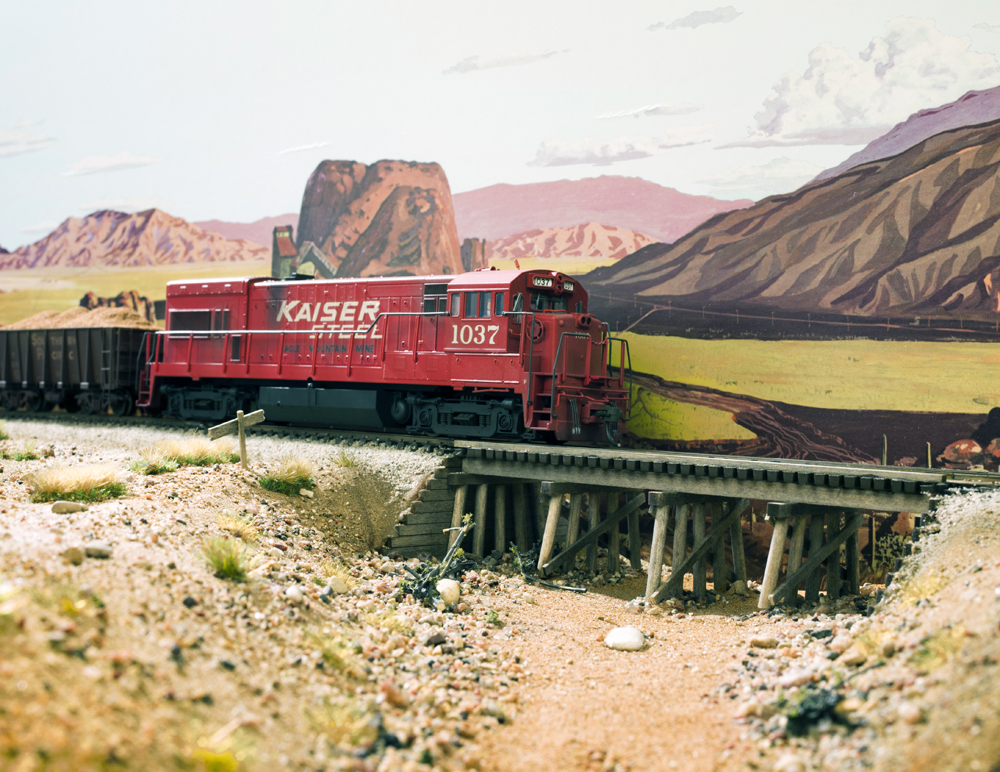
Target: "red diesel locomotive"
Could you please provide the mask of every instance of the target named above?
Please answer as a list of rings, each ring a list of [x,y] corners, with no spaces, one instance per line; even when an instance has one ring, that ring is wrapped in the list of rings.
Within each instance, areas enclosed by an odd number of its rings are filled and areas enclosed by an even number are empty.
[[[139,377],[138,407],[191,419],[225,420],[241,409],[263,408],[269,421],[358,429],[386,429],[442,436],[616,443],[630,400],[630,385],[623,380],[629,367],[627,345],[587,312],[587,294],[577,280],[555,271],[483,270],[459,275],[329,280],[278,280],[265,277],[168,283],[166,331],[146,334]]]

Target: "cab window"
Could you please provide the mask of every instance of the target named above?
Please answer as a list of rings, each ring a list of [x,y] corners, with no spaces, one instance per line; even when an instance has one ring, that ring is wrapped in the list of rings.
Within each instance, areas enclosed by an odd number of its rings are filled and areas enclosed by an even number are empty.
[[[465,293],[465,318],[490,318],[490,302],[492,293],[486,291],[484,292],[469,292]]]
[[[458,293],[456,293],[451,296],[451,308],[450,315],[453,317],[458,317],[460,314],[461,295]]]
[[[504,307],[505,293],[503,292],[497,292],[494,297],[494,315],[499,316],[503,315],[505,311]]]

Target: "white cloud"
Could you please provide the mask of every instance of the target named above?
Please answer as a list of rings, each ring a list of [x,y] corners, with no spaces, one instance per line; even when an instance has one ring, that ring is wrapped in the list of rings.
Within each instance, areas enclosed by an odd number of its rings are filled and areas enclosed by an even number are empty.
[[[74,176],[138,168],[158,162],[161,159],[145,156],[138,156],[126,151],[114,156],[91,156],[75,163],[68,171],[64,172],[64,176]]]
[[[279,151],[278,155],[281,155],[306,151],[310,150],[323,148],[328,146],[332,143],[325,141],[287,148]]]
[[[1000,26],[995,26],[989,25],[985,23],[981,23],[974,25],[974,29],[979,29],[994,33],[1000,34]]]
[[[825,42],[810,52],[807,69],[801,74],[787,73],[773,87],[773,93],[765,99],[762,111],[755,115],[756,126],[746,138],[729,143],[722,147],[758,147],[829,144],[846,145],[866,144],[916,111],[951,102],[968,91],[996,86],[1000,70],[994,55],[970,51],[970,38],[945,35],[936,29],[934,20],[898,17],[887,22],[886,37],[877,37],[856,57]]]
[[[462,74],[480,70],[504,67],[524,65],[544,60],[569,51],[568,49],[561,51],[552,51],[530,54],[512,54],[489,57],[484,57],[479,55],[468,57],[443,71],[443,74]]]
[[[633,109],[607,113],[597,116],[596,119],[601,120],[629,117],[646,117],[680,115],[689,114],[700,111],[703,107],[702,105],[688,104],[677,105],[663,104],[654,104]]]
[[[22,121],[15,124],[14,129],[10,130],[0,127],[0,158],[13,156],[44,149],[55,143],[56,139],[40,133],[22,130],[37,125],[41,121],[32,123]]]
[[[159,197],[115,199],[105,198],[97,199],[79,207],[80,211],[87,213],[106,210],[132,213],[156,208],[165,211],[172,207],[172,203]]]
[[[26,227],[22,229],[22,233],[29,235],[46,235],[54,230],[60,224],[54,221],[44,221],[32,226]]]
[[[712,141],[708,130],[714,127],[710,126],[686,127],[661,138],[647,137],[627,137],[607,142],[591,138],[570,142],[555,137],[542,143],[533,161],[528,162],[527,166],[548,167],[586,164],[590,165],[605,166],[620,162],[650,157],[671,149],[706,143]]]
[[[705,24],[724,23],[730,23],[743,13],[738,11],[732,6],[727,6],[708,11],[696,11],[684,17],[675,20],[668,24],[662,22],[649,26],[648,30],[652,31],[663,29],[669,30],[683,28],[696,28]]]
[[[701,178],[698,182],[712,188],[714,193],[736,197],[760,198],[765,196],[794,190],[815,178],[824,168],[805,161],[793,160],[783,156],[760,166],[744,166],[721,173]]]

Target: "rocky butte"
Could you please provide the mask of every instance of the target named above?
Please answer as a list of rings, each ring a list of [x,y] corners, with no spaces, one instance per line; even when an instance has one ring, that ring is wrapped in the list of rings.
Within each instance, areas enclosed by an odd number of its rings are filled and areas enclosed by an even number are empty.
[[[308,180],[303,197],[296,244],[300,251],[310,242],[323,253],[339,277],[358,276],[451,274],[462,272],[461,256],[449,186],[443,170],[438,164],[385,160],[368,165],[352,161],[326,161],[320,163]]]
[[[19,269],[104,267],[121,268],[196,263],[261,260],[267,257],[268,249],[245,241],[231,241],[216,233],[208,232],[180,218],[174,217],[158,209],[131,214],[108,210],[98,211],[84,218],[68,218],[50,234],[36,242],[0,256],[0,269]]]
[[[587,274],[588,287],[601,287],[616,295],[683,298],[687,302],[735,303],[805,311],[822,311],[868,315],[965,313],[992,317],[1000,306],[1000,121],[946,131],[921,141],[896,156],[862,164],[829,179],[815,181],[790,194],[767,197],[748,209],[717,215],[674,243],[650,245],[613,265]]]

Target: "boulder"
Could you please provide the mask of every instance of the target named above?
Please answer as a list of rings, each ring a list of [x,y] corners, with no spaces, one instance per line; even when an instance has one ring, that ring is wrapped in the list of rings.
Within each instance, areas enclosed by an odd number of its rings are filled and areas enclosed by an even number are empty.
[[[607,635],[604,640],[604,644],[608,647],[612,649],[624,651],[638,651],[645,647],[645,637],[641,631],[631,625],[627,627],[621,627],[612,629]]]
[[[974,466],[983,464],[984,456],[982,445],[971,439],[964,439],[952,443],[945,448],[939,459],[947,469],[969,469]]]

